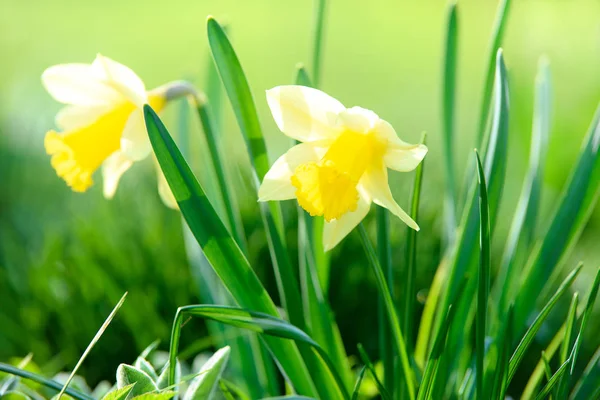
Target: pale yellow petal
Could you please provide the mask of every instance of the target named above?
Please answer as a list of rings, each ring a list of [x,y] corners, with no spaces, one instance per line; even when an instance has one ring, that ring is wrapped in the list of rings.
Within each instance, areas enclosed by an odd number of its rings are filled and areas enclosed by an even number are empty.
[[[388,182],[387,170],[382,162],[381,166],[367,170],[361,179],[360,183],[370,196],[373,202],[381,206],[386,208],[404,222],[410,227],[418,231],[419,227],[413,219],[397,204],[392,195]]]
[[[83,106],[78,106],[70,105],[61,109],[57,114],[55,118],[56,125],[63,131],[67,131],[77,129],[91,124],[98,120],[103,115],[109,112],[113,109],[113,105]]]
[[[151,151],[151,145],[148,136],[142,111],[137,109],[131,113],[124,128],[121,139],[121,151],[128,157],[134,161],[138,161],[148,156]]]
[[[102,165],[103,185],[103,193],[105,198],[109,199],[113,197],[116,191],[120,179],[123,173],[129,169],[133,163],[133,162],[124,155],[121,151],[117,151],[107,158]]]
[[[377,124],[374,131],[379,138],[387,144],[384,159],[386,166],[391,169],[402,172],[406,172],[414,170],[427,154],[428,148],[422,144],[412,144],[404,142],[400,139],[392,126],[384,120],[380,120]]]
[[[373,111],[358,107],[352,107],[340,113],[338,117],[338,124],[345,128],[358,133],[368,133],[374,129],[380,120],[380,118]]]
[[[89,106],[108,105],[118,103],[123,101],[123,97],[119,91],[102,81],[92,70],[90,65],[84,64],[62,64],[50,67],[43,72],[42,77],[42,83],[51,96],[61,103],[82,106]]]
[[[367,193],[359,187],[359,200],[355,211],[346,213],[338,219],[333,220],[325,223],[323,235],[323,245],[325,251],[329,251],[338,244],[362,221],[369,212],[371,201]]]
[[[336,124],[338,114],[346,109],[339,101],[319,90],[302,86],[291,85],[289,86],[279,86],[267,91],[267,100],[274,119],[281,131],[291,138],[304,142],[310,142],[335,137],[340,131]]]
[[[161,169],[159,163],[154,156],[154,163],[156,167],[157,175],[158,189],[159,195],[164,204],[168,207],[172,209],[178,210],[179,207],[175,198],[171,190],[164,174]]]
[[[294,146],[283,155],[277,159],[265,176],[258,192],[259,197],[259,201],[284,200],[295,198],[296,189],[291,182],[291,177],[298,166],[305,163],[311,162],[315,162],[321,159],[327,150],[328,141],[319,141],[321,142],[304,143]]]
[[[147,102],[147,98],[145,86],[142,80],[128,67],[102,55],[98,54],[91,67],[93,73],[97,75],[99,79],[105,82],[113,87],[138,107],[140,108]]]

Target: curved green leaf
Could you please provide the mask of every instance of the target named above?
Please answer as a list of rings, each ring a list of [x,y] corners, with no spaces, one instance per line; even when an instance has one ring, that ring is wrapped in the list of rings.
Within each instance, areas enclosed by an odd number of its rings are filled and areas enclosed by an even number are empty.
[[[190,385],[183,399],[186,400],[203,400],[210,399],[215,392],[218,386],[219,380],[224,370],[230,355],[230,347],[224,347],[215,352],[207,362],[202,367],[199,372],[199,376],[194,379]]]

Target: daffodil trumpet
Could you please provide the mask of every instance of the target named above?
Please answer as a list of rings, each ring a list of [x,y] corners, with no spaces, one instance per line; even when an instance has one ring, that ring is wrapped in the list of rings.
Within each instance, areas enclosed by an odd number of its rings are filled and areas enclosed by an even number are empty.
[[[66,105],[56,116],[56,124],[61,131],[50,130],[46,135],[44,143],[46,151],[51,156],[51,164],[57,173],[75,192],[83,192],[93,185],[93,173],[100,168],[103,176],[103,193],[106,198],[113,198],[121,176],[137,161],[144,159],[151,154],[151,146],[146,132],[142,109],[144,104],[148,104],[159,113],[170,100],[183,96],[199,97],[196,91],[188,82],[176,81],[147,91],[143,82],[130,68],[98,54],[92,64],[63,64],[50,67],[42,73],[42,83],[54,99]],[[161,198],[171,208],[178,207],[159,168],[158,173],[158,187]]]
[[[266,175],[259,189],[259,201],[296,199],[302,208],[313,216],[323,216],[326,221],[323,234],[323,244],[326,251],[331,249],[353,230],[367,214],[372,203],[386,208],[413,229],[419,230],[418,224],[394,201],[388,182],[388,169],[404,172],[413,171],[427,154],[428,148],[422,144],[409,144],[400,139],[391,125],[372,111],[358,107],[346,108],[342,103],[323,92],[312,88],[292,85],[276,87],[267,91],[267,101],[278,128],[286,135],[302,143],[293,147],[276,161]]]

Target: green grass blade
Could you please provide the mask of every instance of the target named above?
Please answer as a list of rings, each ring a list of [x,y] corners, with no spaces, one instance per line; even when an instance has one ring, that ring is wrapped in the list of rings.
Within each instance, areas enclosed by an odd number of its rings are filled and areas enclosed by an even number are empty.
[[[478,276],[477,312],[476,319],[476,359],[477,369],[476,376],[477,398],[481,399],[488,398],[484,385],[484,371],[486,330],[487,310],[489,293],[491,256],[490,255],[490,235],[489,210],[485,175],[478,152],[476,152],[479,192],[480,234],[480,264]]]
[[[313,80],[315,87],[319,88],[321,79],[322,55],[325,25],[325,19],[327,4],[327,0],[315,0],[315,8],[313,26],[312,60],[312,68]]]
[[[570,360],[568,360],[562,364],[536,397],[536,400],[542,400],[547,399],[547,397],[550,393],[554,387],[559,381],[562,376],[566,373],[570,364]]]
[[[215,63],[228,96],[239,126],[244,137],[256,177],[256,188],[270,168],[266,146],[254,101],[246,78],[236,54],[223,29],[214,18],[209,17],[207,21],[207,29],[209,42]],[[299,286],[294,274],[283,236],[283,227],[280,207],[278,202],[260,203],[260,205],[272,259],[280,297],[289,319],[295,325],[302,328],[304,324]]]
[[[162,170],[184,217],[191,230],[213,268],[235,300],[240,306],[273,315],[278,315],[276,307],[240,249],[218,216],[168,132],[154,111],[147,104],[144,108],[146,124],[151,143]],[[309,396],[314,394],[314,386],[297,347],[292,343],[267,340],[269,347],[298,391]],[[175,371],[175,355],[171,353],[171,369],[169,383],[173,383]]]
[[[367,369],[366,364],[360,371],[354,387],[352,395],[351,400],[357,400],[359,395],[361,385],[365,375],[365,373]]]
[[[178,346],[181,326],[190,315],[216,321],[262,334],[265,340],[269,337],[289,339],[310,346],[321,359],[328,374],[329,384],[335,388],[337,395],[331,399],[349,399],[350,397],[340,376],[325,350],[302,330],[286,321],[268,314],[227,306],[197,305],[192,305],[179,308],[175,318],[174,329],[171,339],[171,349],[176,350]]]
[[[362,222],[358,228],[362,244],[368,259],[370,265],[376,277],[379,292],[383,299],[396,350],[399,354],[403,380],[406,386],[410,400],[415,400],[416,391],[415,388],[415,380],[405,343],[404,337],[401,331],[399,320],[388,286],[387,287],[385,276],[378,261],[376,252],[373,248]]]
[[[416,285],[417,265],[416,259],[417,249],[417,232],[413,229],[407,228],[406,246],[405,255],[405,264],[406,276],[403,277],[404,285],[404,300],[403,323],[402,328],[405,333],[406,343],[408,353],[412,355],[414,353],[413,340],[413,330],[415,310]],[[425,159],[416,167],[411,199],[410,217],[417,222],[419,218],[419,209],[424,169]],[[421,139],[421,144],[426,144],[426,134],[424,133]]]
[[[50,389],[54,390],[57,392],[61,391],[64,385],[51,379],[47,379],[40,375],[0,362],[0,372],[4,372],[16,376],[18,376],[23,379],[30,380]],[[68,388],[65,391],[66,394],[77,400],[95,400],[93,397],[75,390]]]
[[[511,304],[508,310],[504,324],[502,331],[501,329],[502,335],[501,340],[498,341],[502,344],[499,364],[494,373],[495,376],[493,386],[492,398],[502,400],[506,398],[507,383],[510,353],[512,349],[513,337],[513,308]]]
[[[522,265],[526,263],[526,258],[532,243],[537,223],[537,211],[539,207],[544,169],[549,140],[551,109],[551,85],[549,64],[546,59],[541,59],[539,65],[536,80],[535,106],[528,171],[524,182],[506,243],[499,274],[494,285],[494,298],[498,300],[499,318],[505,313],[509,303],[513,303],[517,291]]]
[[[492,97],[492,92],[494,81],[494,71],[497,51],[502,45],[505,28],[511,4],[511,0],[501,0],[496,15],[492,38],[488,50],[487,63],[487,67],[480,111],[480,116],[477,133],[478,137],[477,146],[480,146],[483,141],[484,134],[489,115],[489,110]]]
[[[535,319],[521,340],[510,359],[509,366],[509,372],[507,382],[508,385],[512,379],[530,344],[531,344],[546,318],[558,301],[571,285],[581,270],[583,265],[579,264],[565,279],[554,294]]]
[[[559,353],[560,358],[559,358],[561,365],[568,360],[570,353],[571,347],[574,341],[573,338],[573,330],[575,326],[577,314],[577,310],[579,299],[579,293],[575,292],[572,297],[565,323],[566,325],[565,333]],[[558,395],[560,394],[564,395],[567,388],[567,382],[565,378],[566,375],[563,375],[555,390],[554,398],[565,398]]]
[[[227,364],[231,350],[228,346],[220,349],[213,354],[204,364],[198,373],[198,376],[192,380],[185,394],[185,400],[200,400],[212,398],[217,388],[221,376]]]
[[[62,389],[58,395],[57,400],[61,399],[71,381],[89,353],[98,341],[108,327],[112,321],[116,314],[123,304],[127,295],[127,292],[125,292],[119,301],[115,306],[85,350],[71,373],[65,383]]]
[[[598,382],[600,382],[600,346],[592,356],[580,378],[573,390],[569,399],[576,400],[584,400],[594,398],[592,395],[598,388]]]
[[[453,145],[454,137],[455,113],[456,73],[457,60],[458,34],[457,3],[451,2],[448,7],[447,16],[444,69],[443,74],[443,92],[442,96],[443,104],[443,146],[444,163],[446,187],[444,200],[445,232],[445,237],[447,244],[451,244],[454,240],[456,225],[456,178],[454,164],[454,149]]]
[[[553,217],[549,228],[528,263],[521,282],[520,290],[515,302],[516,312],[516,328],[523,327],[531,311],[532,304],[542,290],[553,271],[560,261],[570,250],[579,237],[589,218],[600,195],[600,105],[599,105],[570,178],[562,194],[562,198]]]
[[[359,355],[366,367],[368,369],[374,380],[380,395],[381,395],[382,400],[390,400],[392,399],[389,392],[383,384],[379,378],[372,363],[362,345],[359,342],[358,347]]]

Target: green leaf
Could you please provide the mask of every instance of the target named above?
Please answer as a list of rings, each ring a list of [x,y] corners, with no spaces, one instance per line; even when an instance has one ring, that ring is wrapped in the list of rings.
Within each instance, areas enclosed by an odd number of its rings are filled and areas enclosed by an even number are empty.
[[[359,395],[361,385],[365,375],[365,373],[367,369],[366,364],[360,371],[354,387],[351,400],[357,400]]]
[[[124,364],[120,364],[117,370],[116,379],[118,388],[121,389],[132,384],[135,384],[128,397],[129,398],[134,397],[145,393],[157,391],[158,389],[151,377],[145,372],[130,365]]]
[[[454,151],[453,144],[454,136],[456,76],[458,34],[457,4],[454,2],[450,2],[447,13],[445,52],[443,79],[444,83],[442,96],[443,108],[443,148],[445,180],[446,184],[444,197],[445,237],[447,243],[452,243],[454,239],[456,227],[456,179],[454,165]]]
[[[566,362],[562,364],[556,372],[547,383],[536,397],[536,400],[542,400],[547,399],[547,397],[563,375],[563,374],[567,372],[570,362],[568,359]]]
[[[222,28],[214,18],[209,17],[207,23],[208,39],[216,66],[230,101],[240,129],[245,139],[248,152],[255,172],[255,182],[257,189],[270,167],[266,146],[252,95],[242,67],[230,42]],[[283,228],[281,210],[278,202],[259,203],[273,264],[279,295],[291,323],[303,329],[304,324],[299,286],[294,273],[283,236]]]
[[[522,393],[522,400],[528,400],[533,399],[535,392],[541,381],[544,374],[544,363],[543,359],[540,359],[529,379]],[[543,352],[548,359],[551,359],[559,348],[560,345],[564,336],[565,328],[564,324],[555,335],[549,344]]]
[[[275,305],[241,251],[219,218],[168,132],[156,114],[148,105],[144,109],[146,123],[151,143],[162,170],[184,217],[187,223],[210,263],[236,301],[240,306],[273,315],[278,315]],[[295,387],[300,393],[313,395],[315,390],[307,369],[295,344],[266,338],[267,344]],[[170,385],[174,379],[177,348],[170,349],[171,370],[169,374]],[[173,332],[180,329],[174,325]]]
[[[8,391],[2,395],[2,399],[5,400],[31,400],[31,397],[19,391],[14,391],[10,390],[12,391]]]
[[[152,380],[156,382],[158,378],[158,376],[156,372],[152,366],[146,359],[139,357],[138,357],[134,363],[134,367],[144,372],[149,376],[153,379]]]
[[[538,315],[522,338],[510,359],[507,385],[510,383],[518,367],[524,356],[526,351],[548,315],[560,298],[569,288],[581,270],[583,265],[579,264],[567,277]]]
[[[504,314],[509,304],[513,302],[518,291],[522,265],[526,263],[526,259],[529,255],[536,228],[546,156],[549,141],[551,112],[551,85],[549,64],[543,57],[540,61],[536,78],[535,102],[528,171],[524,181],[519,200],[515,211],[501,263],[500,270],[493,289],[494,297],[497,301],[499,310],[499,320]]]
[[[478,154],[476,151],[477,170],[478,174],[479,192],[480,234],[480,264],[478,275],[477,311],[476,320],[476,374],[477,398],[481,399],[488,398],[484,385],[484,364],[486,351],[485,346],[486,334],[487,307],[488,303],[490,280],[490,266],[491,262],[490,249],[490,234],[489,211],[485,174]]]
[[[135,385],[135,383],[133,383],[128,385],[121,388],[119,388],[108,393],[101,399],[103,400],[125,400],[133,389]]]
[[[515,317],[517,329],[524,326],[529,315],[533,304],[557,265],[577,241],[592,212],[600,194],[600,105],[599,105],[578,158],[577,163],[562,194],[561,200],[546,233],[527,263],[515,304]]]
[[[580,378],[573,390],[570,399],[575,400],[585,400],[594,398],[593,394],[598,390],[598,382],[600,382],[600,346],[592,356]]]
[[[385,387],[380,380],[370,359],[369,358],[362,345],[359,342],[358,347],[359,354],[365,366],[371,374],[374,380],[380,395],[383,400],[391,400],[391,396]]]
[[[174,326],[171,342],[171,349],[177,349],[179,339],[179,328],[185,319],[194,316],[212,320],[266,335],[262,337],[267,339],[271,336],[293,340],[299,343],[309,345],[320,359],[328,376],[322,376],[323,382],[327,382],[336,395],[331,399],[349,399],[344,383],[328,355],[313,339],[300,329],[283,320],[264,313],[226,306],[193,305],[179,308],[175,318]]]
[[[409,398],[415,400],[415,378],[411,366],[403,335],[401,331],[399,320],[390,292],[385,279],[385,276],[378,261],[377,256],[373,248],[363,224],[361,223],[358,228],[362,244],[368,259],[370,265],[376,277],[379,292],[383,299],[388,320],[394,341],[395,347],[399,354],[403,380],[408,392]]]
[[[176,395],[176,392],[172,391],[162,391],[164,392],[156,393],[147,393],[134,397],[133,400],[168,400],[172,398]]]
[[[138,357],[140,358],[147,359],[150,354],[157,348],[160,343],[160,340],[157,339],[149,345],[142,351]]]
[[[325,19],[327,0],[315,0],[315,6],[313,28],[312,65],[312,71],[315,87],[319,87],[320,83],[322,60],[323,39],[325,27]]]
[[[570,350],[573,343],[573,330],[576,322],[578,301],[579,301],[579,293],[575,292],[572,297],[571,303],[565,324],[566,326],[565,333],[560,350],[560,363],[562,364],[568,360],[570,354]],[[556,388],[554,398],[559,399],[565,397],[567,388],[567,380],[565,379],[566,375],[563,375],[560,380]]]
[[[156,384],[159,390],[163,390],[170,386],[168,381],[170,369],[170,361],[167,362],[157,380],[156,379]],[[178,386],[181,379],[181,365],[178,359],[176,363],[175,375],[173,385]]]
[[[210,399],[214,394],[217,388],[219,380],[224,370],[230,355],[230,347],[224,347],[217,351],[211,357],[202,367],[199,372],[199,376],[194,379],[190,385],[183,399],[186,400],[201,400]]]
[[[316,400],[314,399],[309,397],[294,395],[289,395],[287,396],[282,396],[272,397],[261,399],[264,400]]]

